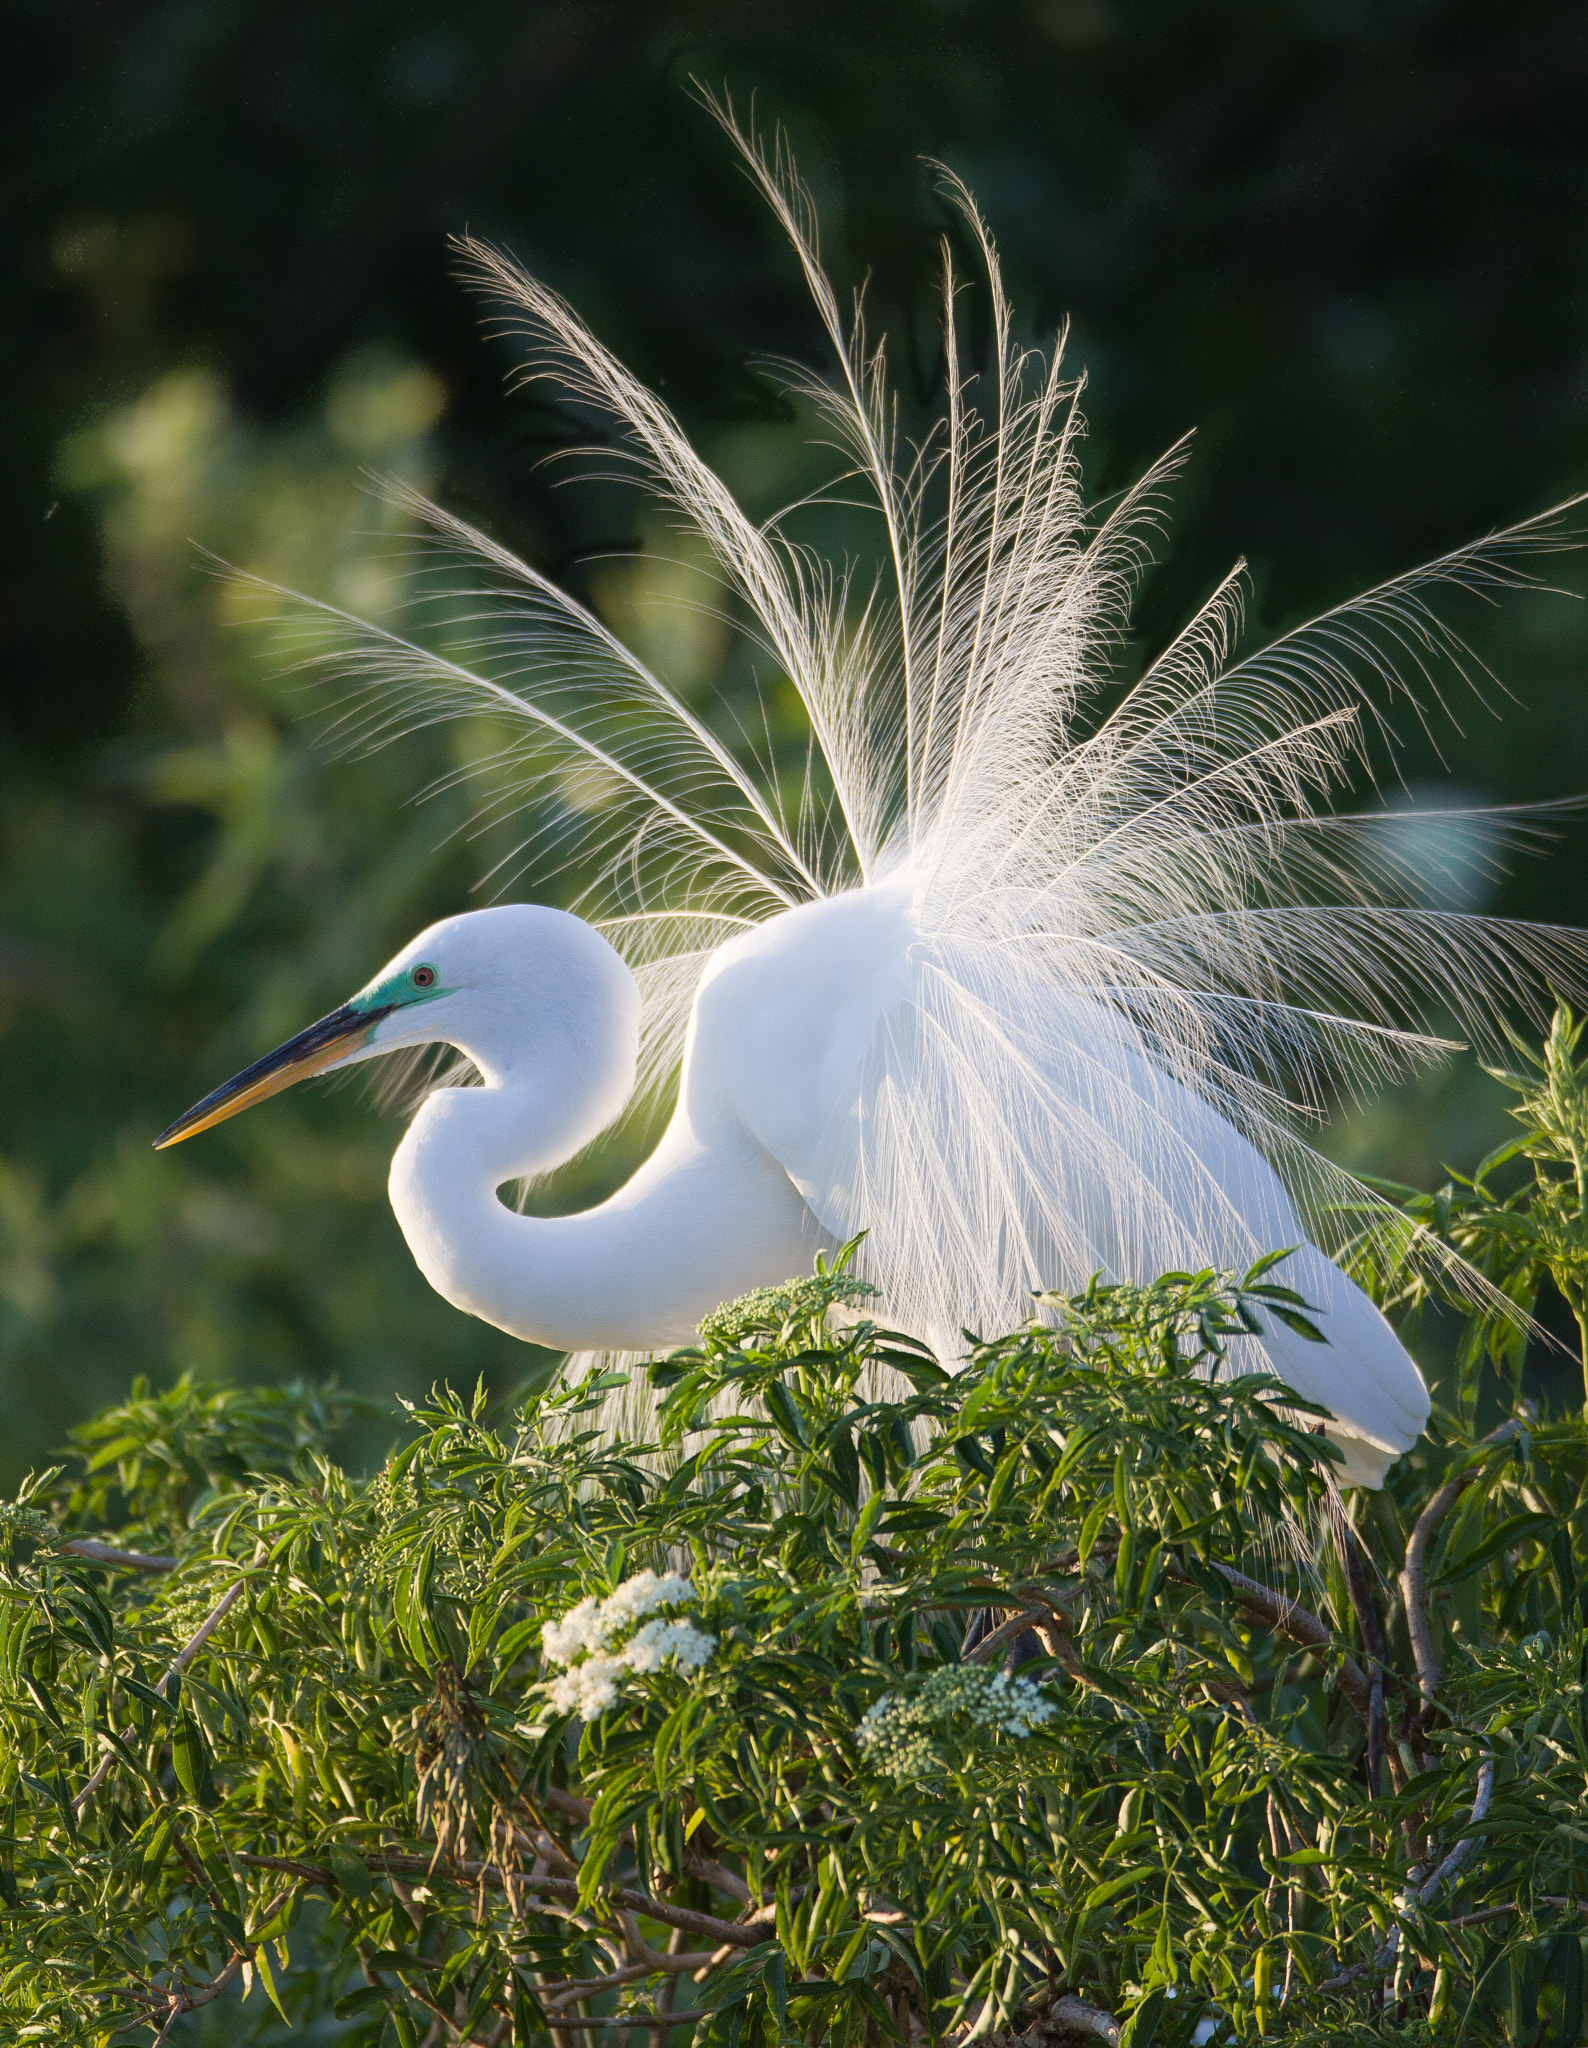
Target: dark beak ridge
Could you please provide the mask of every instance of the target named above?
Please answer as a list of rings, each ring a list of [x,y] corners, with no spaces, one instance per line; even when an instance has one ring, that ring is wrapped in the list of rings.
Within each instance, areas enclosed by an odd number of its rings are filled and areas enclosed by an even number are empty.
[[[156,1150],[170,1147],[323,1070],[363,1044],[374,1028],[396,1005],[360,1010],[344,1004],[234,1076],[179,1117],[155,1142]]]

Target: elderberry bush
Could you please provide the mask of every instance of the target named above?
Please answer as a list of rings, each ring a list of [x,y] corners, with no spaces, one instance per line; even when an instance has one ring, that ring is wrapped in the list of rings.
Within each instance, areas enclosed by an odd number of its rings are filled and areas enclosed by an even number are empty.
[[[1588,1440],[1581,1414],[1513,1416],[1483,1440],[1453,1413],[1374,1495],[1332,1493],[1329,1445],[1272,1379],[1225,1377],[1254,1319],[1307,1312],[1282,1286],[1282,1257],[1240,1276],[1200,1273],[1045,1302],[1042,1323],[972,1347],[957,1373],[872,1322],[842,1271],[755,1298],[649,1374],[655,1422],[644,1438],[612,1435],[613,1375],[554,1387],[507,1414],[437,1394],[373,1478],[357,1480],[328,1456],[334,1397],[146,1390],[84,1431],[75,1466],[41,1476],[0,1514],[0,2010],[7,2039],[64,2043],[596,2044],[646,2031],[654,2048],[1095,2039],[1159,2048],[1214,2041],[1523,2043],[1581,2037],[1588,1753],[1583,1699]]]

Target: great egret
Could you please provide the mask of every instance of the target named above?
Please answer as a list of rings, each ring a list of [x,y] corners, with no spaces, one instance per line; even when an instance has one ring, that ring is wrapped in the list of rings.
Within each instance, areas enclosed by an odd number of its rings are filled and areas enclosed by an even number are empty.
[[[1560,509],[1389,582],[1238,659],[1229,659],[1242,608],[1239,566],[1106,716],[1093,713],[1176,450],[1102,514],[1083,505],[1076,459],[1079,384],[1014,343],[992,240],[964,187],[944,177],[985,264],[994,342],[985,408],[963,366],[953,269],[944,243],[946,415],[933,438],[907,448],[858,304],[847,322],[820,264],[810,202],[780,146],[771,157],[722,118],[791,239],[838,360],[835,384],[790,372],[881,520],[876,580],[821,562],[785,519],[753,524],[654,395],[630,377],[563,301],[496,251],[463,245],[532,347],[528,366],[616,424],[643,475],[710,551],[734,616],[809,714],[813,765],[792,818],[750,743],[687,704],[576,600],[482,534],[414,499],[447,564],[472,563],[483,594],[441,651],[318,605],[351,739],[374,745],[415,723],[492,713],[515,734],[493,765],[499,801],[541,803],[540,823],[605,876],[575,914],[515,903],[448,918],[421,934],[344,1005],[207,1097],[159,1139],[172,1144],[301,1078],[409,1046],[454,1045],[485,1085],[433,1089],[396,1150],[390,1196],[419,1267],[449,1302],[519,1336],[567,1349],[645,1351],[685,1340],[719,1301],[806,1268],[814,1246],[867,1232],[861,1257],[892,1318],[954,1352],[961,1327],[1007,1328],[1031,1313],[1031,1289],[1293,1252],[1284,1276],[1313,1304],[1326,1345],[1274,1324],[1245,1354],[1333,1414],[1345,1481],[1374,1486],[1425,1425],[1429,1398],[1416,1366],[1373,1305],[1314,1242],[1363,1193],[1300,1139],[1292,1118],[1445,1049],[1428,1020],[1451,1015],[1492,1046],[1503,1007],[1582,962],[1581,937],[1431,908],[1400,818],[1326,815],[1315,801],[1361,753],[1371,689],[1471,659],[1428,604],[1433,588],[1526,583],[1518,557],[1567,543]],[[673,1070],[678,1106],[653,1157],[599,1208],[551,1219],[516,1213],[498,1191],[566,1161]]]

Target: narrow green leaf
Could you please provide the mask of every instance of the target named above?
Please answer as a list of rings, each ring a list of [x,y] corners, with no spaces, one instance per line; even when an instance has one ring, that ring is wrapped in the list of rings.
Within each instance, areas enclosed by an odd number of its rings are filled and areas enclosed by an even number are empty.
[[[1477,1571],[1502,1553],[1557,1526],[1557,1518],[1546,1513],[1524,1512],[1510,1517],[1480,1541],[1456,1557],[1444,1561],[1428,1581],[1432,1585],[1449,1585]]]
[[[805,1450],[810,1447],[802,1418],[793,1398],[780,1379],[769,1380],[763,1391],[762,1398],[768,1414],[781,1435],[794,1449]]]

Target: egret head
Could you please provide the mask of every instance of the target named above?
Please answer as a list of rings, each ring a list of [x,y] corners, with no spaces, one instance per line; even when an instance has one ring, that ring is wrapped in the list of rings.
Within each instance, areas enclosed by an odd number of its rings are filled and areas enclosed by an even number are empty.
[[[445,1043],[461,1048],[491,1080],[524,1059],[601,1065],[632,1080],[637,1044],[639,996],[629,969],[602,937],[579,918],[542,906],[504,905],[443,920],[421,932],[349,1000],[246,1068],[198,1102],[155,1140],[157,1150],[178,1143],[301,1081],[406,1047]]]

